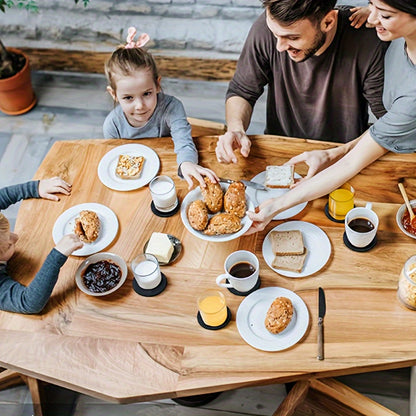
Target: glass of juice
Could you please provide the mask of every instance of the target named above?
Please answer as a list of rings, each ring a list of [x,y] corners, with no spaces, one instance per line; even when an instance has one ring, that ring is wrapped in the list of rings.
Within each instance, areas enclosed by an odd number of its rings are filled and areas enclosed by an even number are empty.
[[[354,206],[354,196],[355,192],[353,187],[348,183],[346,183],[339,188],[333,191],[329,194],[328,205],[328,212],[334,219],[339,220],[344,220],[346,215]]]
[[[203,294],[199,296],[197,301],[198,307],[199,312],[204,323],[209,326],[214,327],[220,326],[226,321],[227,317],[227,307],[224,295],[220,291],[216,290],[206,290]]]

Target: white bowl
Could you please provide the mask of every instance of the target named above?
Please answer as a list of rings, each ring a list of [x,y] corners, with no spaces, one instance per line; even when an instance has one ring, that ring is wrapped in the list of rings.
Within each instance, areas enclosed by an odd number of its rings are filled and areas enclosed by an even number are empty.
[[[404,215],[407,210],[406,204],[402,204],[399,208],[396,215],[396,221],[401,231],[408,236],[414,239],[416,239],[416,235],[414,235],[410,233],[406,230],[405,229],[402,223],[402,219]],[[412,208],[416,208],[416,200],[409,200],[410,204]]]
[[[128,272],[127,265],[123,258],[115,254],[107,252],[101,252],[93,255],[84,260],[78,268],[75,277],[76,283],[79,289],[85,293],[92,296],[102,296],[107,295],[116,291],[123,285],[126,280]],[[85,285],[83,280],[83,276],[84,272],[89,265],[96,263],[103,260],[107,260],[119,266],[121,271],[121,277],[119,283],[115,286],[109,290],[104,292],[94,292],[89,290]]]

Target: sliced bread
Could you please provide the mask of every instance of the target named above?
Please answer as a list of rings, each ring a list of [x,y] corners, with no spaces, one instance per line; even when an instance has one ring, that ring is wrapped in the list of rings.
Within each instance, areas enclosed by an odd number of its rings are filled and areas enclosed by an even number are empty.
[[[289,188],[294,182],[294,165],[273,166],[267,166],[266,169],[265,186],[271,188]]]
[[[300,255],[304,253],[304,245],[302,233],[300,230],[289,230],[285,231],[273,231],[270,233],[270,237],[273,254],[278,255],[284,255],[288,256],[293,255]]]
[[[276,255],[272,263],[273,268],[301,273],[303,269],[307,255],[307,250],[308,249],[304,248],[304,253],[301,255]]]

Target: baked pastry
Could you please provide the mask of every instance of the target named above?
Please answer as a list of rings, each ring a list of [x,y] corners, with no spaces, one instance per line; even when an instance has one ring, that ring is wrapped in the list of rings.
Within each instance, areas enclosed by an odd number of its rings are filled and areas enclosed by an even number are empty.
[[[206,188],[201,188],[201,192],[204,201],[210,213],[216,213],[222,210],[223,206],[223,198],[224,194],[222,189],[219,183],[212,183],[208,177],[203,177],[206,184]]]
[[[244,218],[246,211],[246,206],[245,185],[241,182],[237,181],[230,184],[224,196],[224,210],[229,213],[234,214],[240,218]]]
[[[299,255],[276,255],[272,263],[272,267],[277,269],[291,271],[298,273],[301,273],[303,269],[307,255],[307,250],[308,249],[304,248],[304,253]]]
[[[290,299],[283,297],[277,297],[272,303],[268,310],[266,314],[265,322],[265,326],[267,330],[273,334],[277,334],[282,332],[289,324],[293,316],[293,305]]]
[[[80,212],[79,217],[75,219],[75,226],[74,230],[75,234],[79,236],[80,240],[86,243],[91,243],[95,241],[98,237],[100,229],[100,221],[97,214],[93,211],[88,210],[84,210]]]
[[[119,155],[119,157],[115,172],[117,176],[123,179],[136,179],[140,177],[143,167],[145,159],[143,156]]]
[[[189,204],[187,211],[187,217],[190,224],[193,229],[200,231],[204,230],[207,226],[209,218],[208,217],[208,212],[206,204],[201,200],[195,200]]]
[[[302,234],[300,230],[288,230],[286,231],[271,231],[270,236],[272,251],[275,255],[300,255],[304,253],[304,245],[303,238]]]
[[[209,220],[207,228],[204,230],[204,234],[209,235],[213,235],[230,234],[234,233],[238,231],[242,228],[241,219],[234,214],[226,213],[218,213]]]
[[[283,165],[281,166],[267,166],[266,169],[265,186],[271,188],[289,188],[294,182],[294,165]]]

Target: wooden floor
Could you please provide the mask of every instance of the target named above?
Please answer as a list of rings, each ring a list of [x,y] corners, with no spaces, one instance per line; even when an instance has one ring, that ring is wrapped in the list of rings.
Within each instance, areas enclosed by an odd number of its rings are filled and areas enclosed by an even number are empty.
[[[102,137],[102,123],[113,105],[105,91],[106,83],[102,75],[38,72],[33,74],[34,87],[38,98],[38,104],[32,111],[22,116],[12,117],[0,113],[0,187],[30,180],[54,141]],[[203,407],[195,408],[183,407],[170,400],[126,405],[120,405],[109,403],[54,386],[48,386],[47,391],[51,401],[49,414],[55,416],[105,416],[110,415],[131,416],[135,415],[170,416],[213,416],[272,415],[286,394],[284,385],[272,385],[247,388],[223,393],[216,399]],[[409,416],[409,404],[410,368],[340,377],[341,381],[403,416]],[[164,91],[181,99],[189,116],[224,122],[224,99],[227,83],[164,79],[162,83]],[[31,416],[33,412],[29,393],[24,385],[0,392],[0,416]],[[333,411],[316,410],[320,399],[312,396],[295,415],[300,416],[322,416],[341,415]],[[249,133],[263,133],[265,114],[265,102],[263,98],[256,107]],[[4,212],[14,226],[19,203]]]

